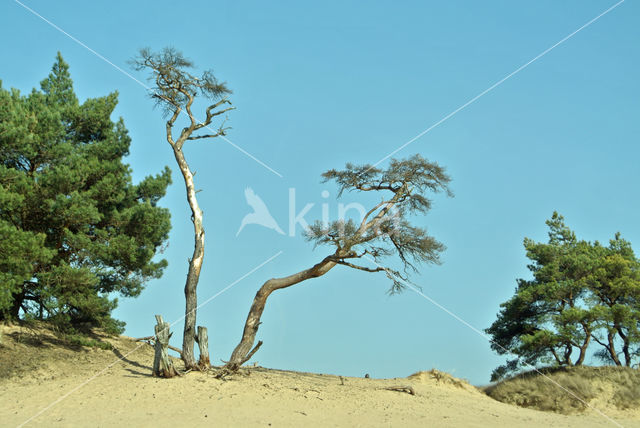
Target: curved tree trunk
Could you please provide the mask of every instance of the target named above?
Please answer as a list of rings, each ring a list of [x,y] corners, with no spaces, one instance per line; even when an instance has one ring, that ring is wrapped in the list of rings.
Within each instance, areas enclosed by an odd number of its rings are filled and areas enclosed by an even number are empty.
[[[276,290],[286,288],[311,278],[322,276],[335,266],[335,262],[331,261],[331,257],[324,258],[324,260],[310,268],[289,276],[282,278],[271,279],[265,282],[256,294],[246,320],[241,341],[234,350],[225,368],[230,371],[235,371],[250,358],[252,349],[259,326],[261,317],[263,313],[268,296]]]
[[[12,302],[10,307],[8,311],[8,319],[12,321],[17,321],[19,318],[19,312],[22,307],[24,301],[26,296],[24,288],[21,292],[17,293],[12,293]],[[0,315],[0,319],[2,319],[1,314]]]
[[[569,366],[573,366],[573,364],[571,360],[571,356],[572,352],[573,349],[571,344],[566,344],[565,347],[564,355],[563,356],[564,360],[564,364],[565,364]]]
[[[585,359],[587,350],[589,346],[591,339],[591,332],[588,326],[583,324],[583,329],[585,333],[585,339],[580,347],[580,351],[579,356],[575,364],[577,366],[578,366],[582,365]]]
[[[192,257],[189,261],[189,268],[184,291],[186,300],[185,313],[185,320],[183,337],[182,358],[187,369],[196,369],[198,366],[194,356],[194,345],[196,333],[196,319],[197,297],[196,290],[203,262],[204,254],[205,233],[202,222],[202,212],[197,201],[195,188],[193,178],[193,174],[190,170],[186,161],[181,147],[172,144],[174,150],[174,154],[184,179],[187,193],[187,199],[192,212],[192,221],[194,225],[195,239],[194,251]]]
[[[622,350],[623,354],[625,357],[625,366],[630,367],[631,365],[632,357],[630,351],[630,343],[628,336],[623,332],[621,327],[617,325],[617,331],[620,338],[622,339],[623,343]]]
[[[610,330],[607,337],[608,341],[608,345],[607,350],[608,350],[613,361],[617,366],[622,366],[622,364],[619,358],[618,354],[615,349],[614,334],[615,334],[613,330]]]

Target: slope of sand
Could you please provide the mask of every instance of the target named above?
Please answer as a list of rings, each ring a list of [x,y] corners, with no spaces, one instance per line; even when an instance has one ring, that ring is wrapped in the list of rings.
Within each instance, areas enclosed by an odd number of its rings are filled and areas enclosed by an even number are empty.
[[[640,427],[640,412],[600,409],[620,425],[611,422],[595,412],[569,416],[519,408],[494,401],[469,384],[438,371],[420,372],[407,378],[387,379],[365,379],[267,369],[259,367],[248,369],[223,381],[215,378],[212,373],[192,372],[178,378],[162,379],[150,377],[153,354],[151,347],[124,337],[106,340],[113,344],[113,350],[80,347],[72,348],[61,346],[54,336],[13,327],[4,327],[4,339],[0,351],[0,426],[53,426],[128,426],[132,427],[221,426],[306,427],[321,426],[486,427],[526,427],[537,426],[560,427],[594,427],[611,426]],[[416,395],[384,389],[393,386],[412,386]]]

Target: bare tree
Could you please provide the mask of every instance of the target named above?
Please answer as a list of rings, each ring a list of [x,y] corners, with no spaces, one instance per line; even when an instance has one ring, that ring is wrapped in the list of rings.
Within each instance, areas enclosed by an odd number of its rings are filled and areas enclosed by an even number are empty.
[[[136,70],[148,70],[152,73],[148,80],[155,82],[150,95],[169,118],[166,123],[166,138],[173,151],[176,160],[185,182],[187,198],[192,213],[191,218],[194,226],[195,242],[193,254],[189,261],[189,267],[184,291],[186,300],[182,356],[186,368],[198,368],[194,355],[194,343],[196,336],[196,319],[197,297],[196,290],[204,256],[205,234],[203,226],[203,216],[196,197],[196,189],[194,183],[194,174],[190,169],[183,150],[184,145],[187,141],[224,136],[228,128],[224,128],[224,122],[215,130],[211,130],[210,126],[217,117],[233,109],[227,97],[231,92],[224,83],[218,82],[211,71],[206,71],[198,78],[185,70],[193,68],[193,63],[184,57],[182,53],[172,48],[166,48],[157,54],[147,49],[141,49],[138,56],[131,61]],[[213,101],[205,110],[202,120],[192,114],[192,106],[198,96]],[[186,113],[187,121],[186,126],[174,137],[174,126],[182,113]]]
[[[253,348],[255,339],[267,299],[274,291],[286,288],[310,279],[322,276],[338,265],[344,266],[368,272],[383,272],[392,282],[390,293],[402,291],[411,272],[416,270],[416,263],[439,263],[439,253],[445,249],[444,245],[428,235],[425,229],[411,225],[408,217],[413,214],[427,213],[431,206],[431,201],[424,195],[428,192],[446,191],[447,195],[453,196],[447,185],[451,179],[438,164],[427,161],[418,154],[406,160],[392,160],[386,171],[369,165],[359,166],[348,164],[343,171],[330,170],[323,174],[324,181],[334,180],[340,188],[340,196],[344,191],[379,192],[384,194],[380,202],[371,208],[359,223],[341,220],[326,224],[317,221],[307,232],[307,239],[318,245],[331,245],[335,251],[313,266],[289,276],[267,280],[257,292],[245,323],[241,340],[234,350],[221,375],[233,372],[250,359],[262,342]],[[393,269],[385,263],[387,258],[396,255],[404,266],[401,271]]]

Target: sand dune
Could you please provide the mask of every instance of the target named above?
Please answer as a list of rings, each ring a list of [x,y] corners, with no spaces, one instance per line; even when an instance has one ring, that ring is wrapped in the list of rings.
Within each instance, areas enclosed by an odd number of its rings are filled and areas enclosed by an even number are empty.
[[[0,350],[0,416],[1,426],[59,426],[135,426],[236,426],[311,427],[315,426],[498,427],[597,427],[618,425],[593,411],[569,416],[520,408],[495,401],[465,382],[438,371],[424,371],[405,378],[387,379],[368,379],[286,371],[256,367],[222,381],[215,378],[212,373],[191,372],[180,378],[161,379],[150,377],[153,354],[150,346],[137,343],[126,337],[107,339],[113,346],[112,350],[81,347],[63,347],[53,335],[7,326]],[[625,427],[640,427],[640,413],[606,408],[603,413]],[[412,387],[416,395],[385,388],[396,387]]]

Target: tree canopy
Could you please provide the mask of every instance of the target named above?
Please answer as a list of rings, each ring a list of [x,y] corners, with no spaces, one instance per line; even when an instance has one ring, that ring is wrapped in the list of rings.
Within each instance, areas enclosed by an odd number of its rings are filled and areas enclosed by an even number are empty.
[[[635,256],[630,244],[618,232],[608,245],[576,239],[576,234],[566,226],[561,215],[555,212],[551,219],[546,222],[549,228],[549,239],[547,243],[539,243],[527,238],[523,241],[527,256],[532,262],[528,267],[534,276],[531,280],[519,279],[514,297],[502,304],[497,319],[487,331],[493,337],[492,348],[500,354],[513,354],[517,357],[494,371],[492,378],[496,380],[526,365],[546,364],[562,366],[582,365],[590,350],[596,345],[595,356],[608,363],[630,366],[640,355],[640,262]]]
[[[428,234],[425,228],[412,225],[412,214],[426,214],[431,207],[431,201],[427,196],[428,192],[435,193],[443,191],[449,196],[453,195],[449,187],[450,178],[443,167],[418,155],[405,159],[392,159],[386,170],[368,165],[355,165],[347,162],[344,170],[330,170],[322,174],[324,182],[334,181],[339,189],[339,197],[346,191],[367,192],[378,192],[381,196],[379,202],[368,210],[358,224],[351,219],[339,219],[327,225],[319,221],[315,222],[307,233],[307,239],[317,245],[329,245],[335,248],[334,254],[330,256],[333,262],[365,271],[384,272],[392,281],[391,294],[403,290],[410,273],[417,271],[416,265],[422,263],[439,263],[439,254],[446,249],[444,245]],[[385,260],[396,255],[404,265],[402,270],[392,269]],[[354,263],[354,260],[363,258],[375,263],[376,267],[366,267]]]
[[[149,176],[136,185],[132,184],[131,169],[122,160],[129,152],[130,140],[122,118],[114,122],[110,118],[117,103],[117,93],[87,100],[81,104],[75,95],[68,65],[59,53],[49,76],[41,82],[40,88],[25,96],[15,89],[7,90],[0,87],[0,319],[27,317],[52,320],[63,326],[102,326],[115,332],[121,330],[123,323],[113,320],[110,314],[118,302],[109,293],[117,293],[123,296],[138,296],[148,280],[160,277],[168,262],[153,259],[167,239],[170,228],[169,210],[156,206],[172,179],[168,167],[155,176]]]

